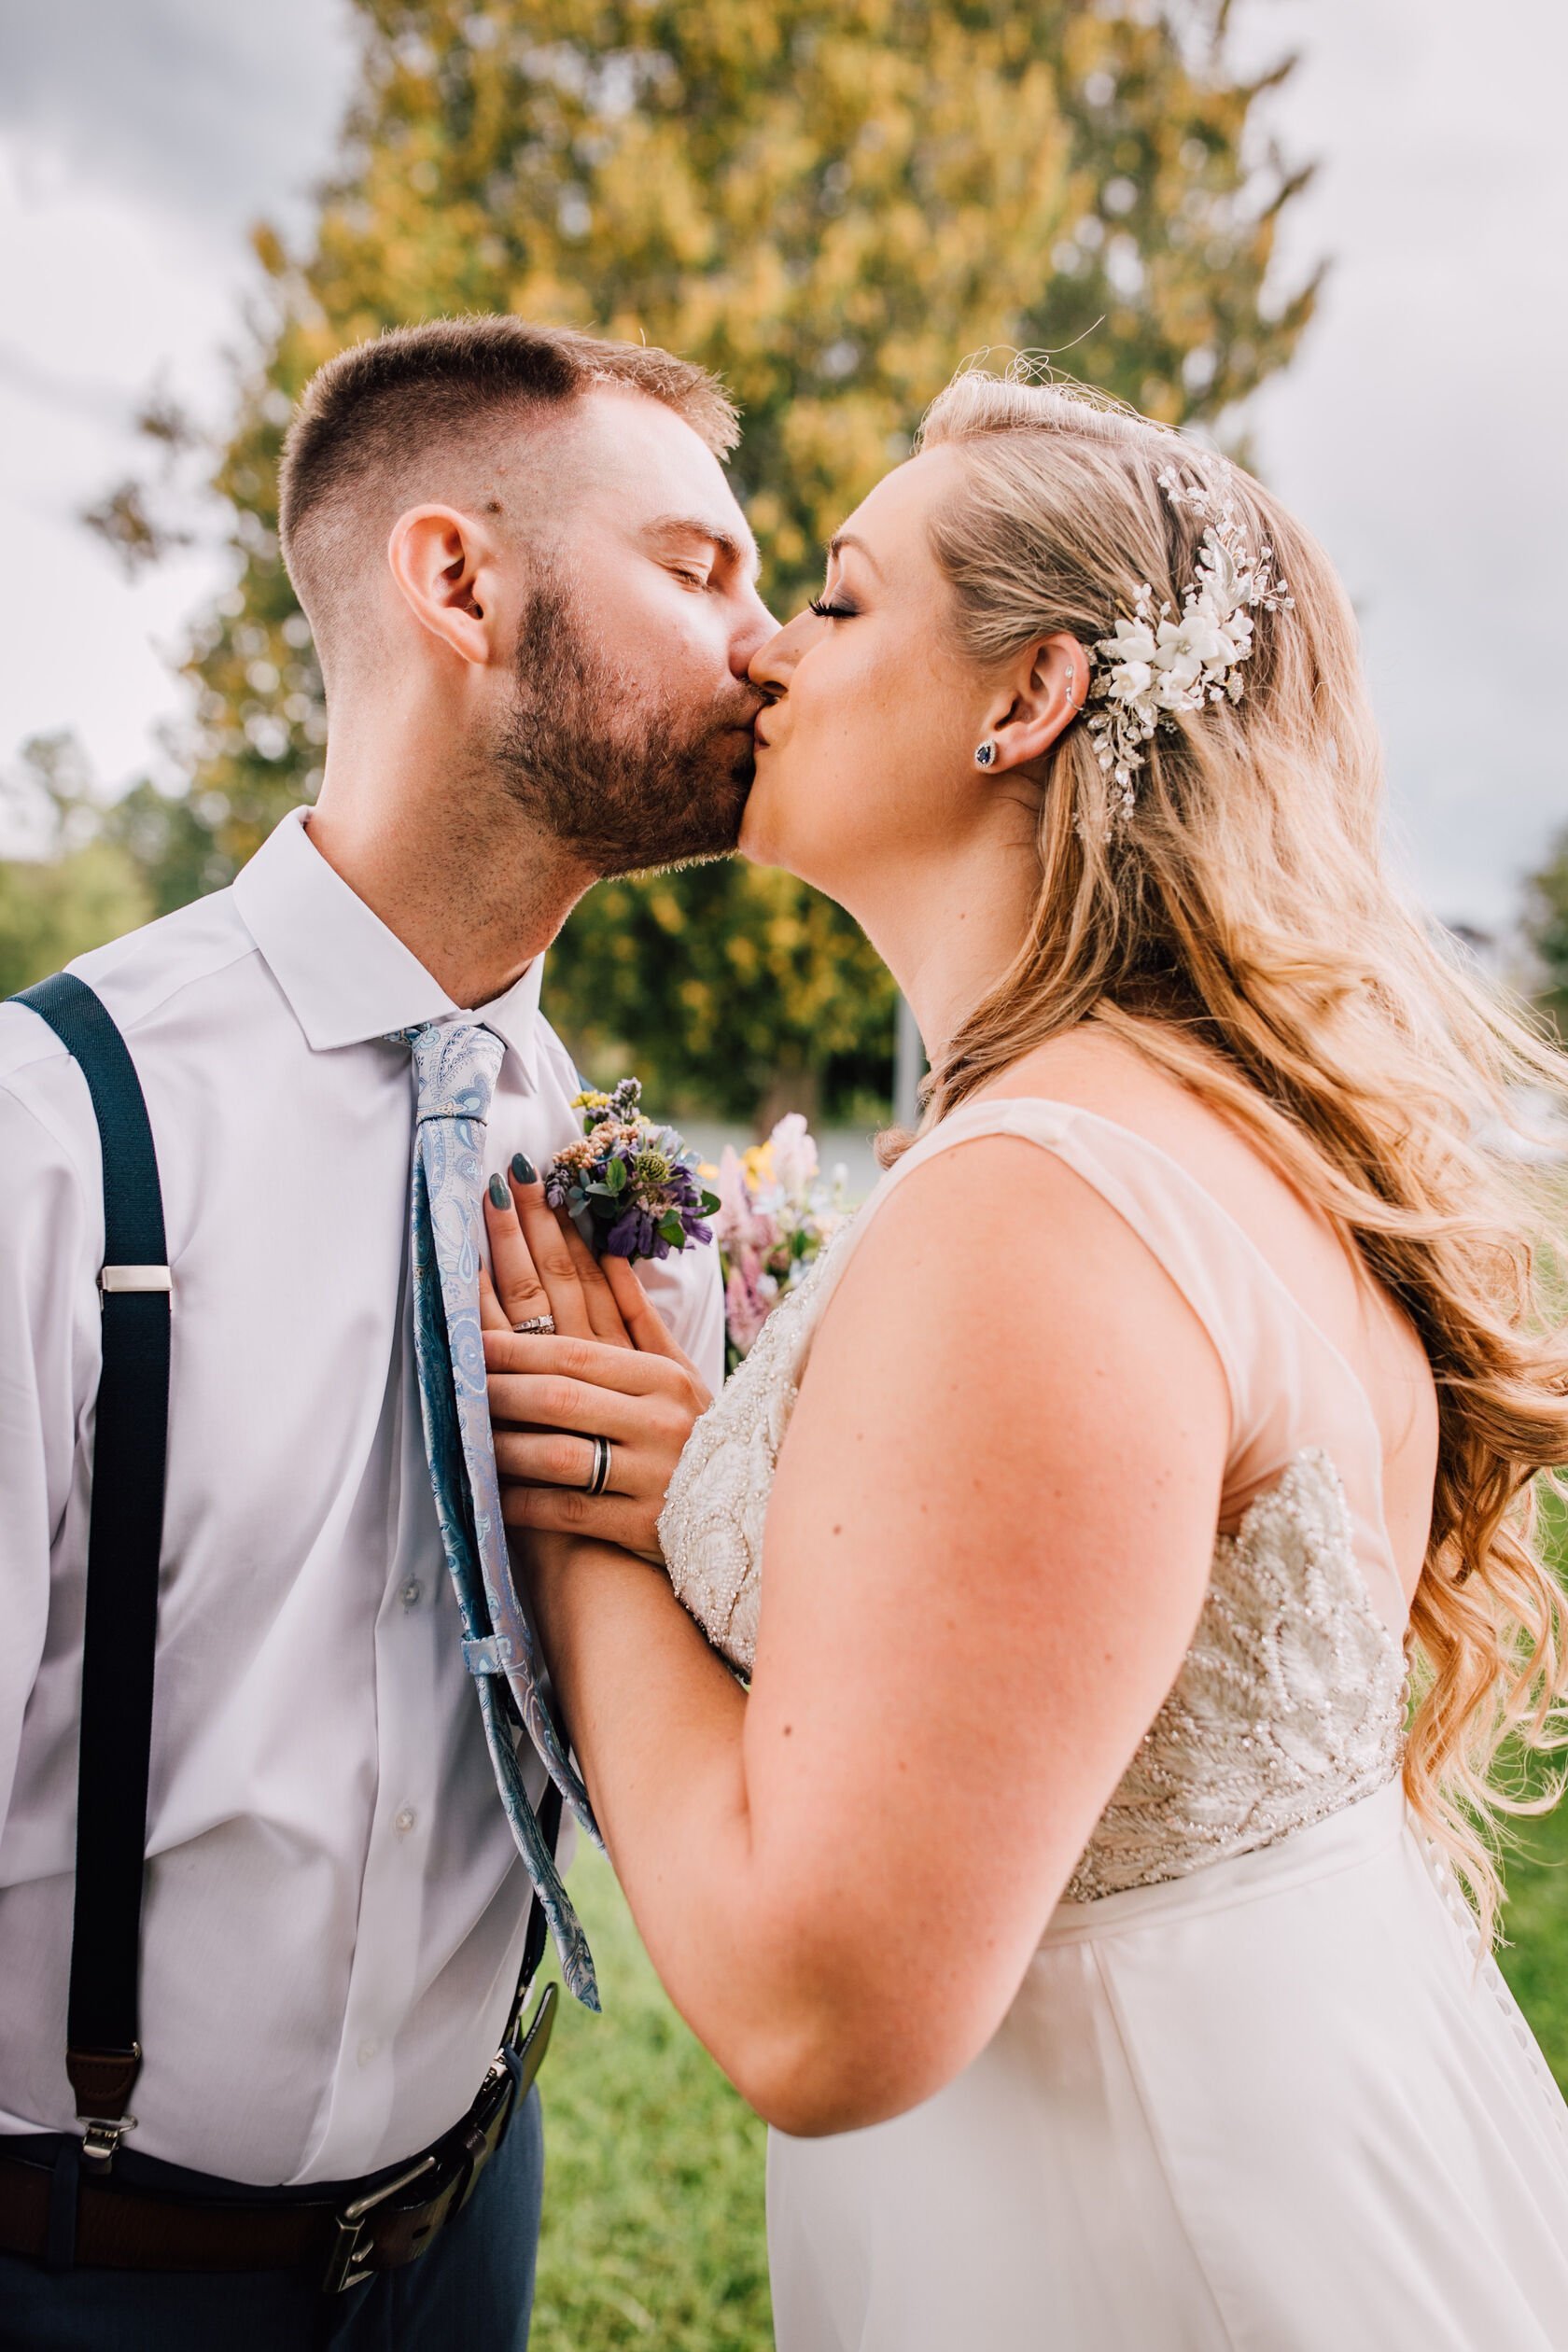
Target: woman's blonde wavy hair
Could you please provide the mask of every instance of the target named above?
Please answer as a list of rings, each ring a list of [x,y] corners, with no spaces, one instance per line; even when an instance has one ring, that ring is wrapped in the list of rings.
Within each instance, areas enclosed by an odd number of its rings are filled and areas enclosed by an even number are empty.
[[[1501,1785],[1498,1750],[1558,1745],[1556,1705],[1568,1687],[1562,1599],[1538,1542],[1539,1474],[1568,1462],[1568,1343],[1544,1295],[1533,1241],[1550,1227],[1547,1185],[1510,1141],[1521,1084],[1568,1095],[1568,1061],[1414,918],[1386,875],[1381,850],[1382,767],[1349,600],[1323,551],[1253,479],[1231,469],[1236,506],[1249,533],[1272,543],[1295,609],[1259,614],[1240,700],[1182,715],[1148,743],[1129,819],[1080,721],[1050,753],[1037,842],[1043,875],[1028,934],[1011,967],[958,1030],[927,1080],[923,1131],[1043,1041],[1090,1020],[1127,1040],[1248,1133],[1351,1242],[1414,1323],[1438,1383],[1440,1444],[1431,1541],[1410,1616],[1413,1705],[1404,1775],[1410,1805],[1462,1873],[1489,1939],[1498,1911],[1497,1814],[1537,1809],[1514,1774]],[[963,372],[930,409],[917,446],[961,451],[961,484],[932,523],[933,552],[953,590],[960,641],[978,663],[1002,663],[1047,634],[1069,631],[1091,651],[1149,584],[1177,610],[1196,572],[1203,522],[1160,491],[1157,474],[1189,445],[1165,427],[1078,389],[1039,381],[1026,362],[1006,375]]]

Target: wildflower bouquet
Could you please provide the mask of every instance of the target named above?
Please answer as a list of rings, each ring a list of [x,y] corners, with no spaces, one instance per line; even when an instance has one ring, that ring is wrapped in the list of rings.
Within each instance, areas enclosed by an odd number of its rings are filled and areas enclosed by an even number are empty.
[[[640,1081],[626,1077],[609,1093],[585,1089],[571,1105],[582,1115],[584,1137],[562,1148],[545,1176],[545,1196],[551,1207],[568,1211],[596,1252],[627,1259],[664,1258],[692,1243],[709,1243],[715,1235],[707,1219],[721,1206],[719,1197],[701,1184],[695,1158],[674,1128],[658,1126],[640,1111]]]
[[[700,1171],[716,1184],[718,1201],[712,1227],[719,1243],[726,1294],[727,1369],[732,1369],[749,1352],[774,1306],[798,1281],[847,1218],[844,1169],[838,1169],[831,1184],[819,1176],[818,1148],[803,1116],[793,1113],[778,1122],[767,1141],[740,1155],[727,1147],[718,1168]]]

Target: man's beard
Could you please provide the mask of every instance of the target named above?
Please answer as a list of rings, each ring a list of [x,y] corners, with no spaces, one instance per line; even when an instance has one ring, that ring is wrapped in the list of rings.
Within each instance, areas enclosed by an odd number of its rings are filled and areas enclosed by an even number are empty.
[[[492,748],[493,764],[511,799],[555,838],[604,875],[727,855],[735,849],[755,764],[749,724],[762,700],[749,684],[736,680],[733,695],[693,711],[667,699],[660,706],[639,699],[605,653],[593,644],[558,575],[547,572],[530,595],[519,633],[514,699]]]

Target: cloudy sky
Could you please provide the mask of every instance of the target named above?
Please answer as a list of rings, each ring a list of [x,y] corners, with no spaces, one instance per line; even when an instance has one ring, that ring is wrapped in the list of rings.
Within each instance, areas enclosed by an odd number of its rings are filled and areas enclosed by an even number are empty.
[[[1568,469],[1563,453],[1568,155],[1561,111],[1568,76],[1568,16],[1560,0],[1504,0],[1481,16],[1463,0],[1236,0],[1239,33],[1258,60],[1295,49],[1303,62],[1273,116],[1288,151],[1323,160],[1318,183],[1293,217],[1286,270],[1334,256],[1330,290],[1296,367],[1257,399],[1250,420],[1264,469],[1337,556],[1361,610],[1391,762],[1396,849],[1416,890],[1445,917],[1505,927],[1517,907],[1519,878],[1568,814],[1563,712],[1568,607],[1559,553],[1568,537]],[[147,387],[161,383],[214,419],[223,415],[226,351],[243,341],[245,307],[257,287],[245,231],[259,217],[302,228],[312,179],[326,167],[355,62],[347,0],[0,0],[0,762],[31,734],[72,727],[111,786],[156,764],[156,724],[182,707],[169,667],[186,620],[221,578],[214,553],[197,549],[133,588],[74,517],[141,459],[129,419]]]

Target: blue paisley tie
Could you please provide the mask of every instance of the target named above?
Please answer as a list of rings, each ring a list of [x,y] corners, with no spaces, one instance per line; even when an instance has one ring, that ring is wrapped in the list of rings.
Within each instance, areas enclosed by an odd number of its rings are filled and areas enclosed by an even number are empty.
[[[417,1120],[411,1197],[411,1257],[416,1359],[425,1440],[443,1544],[463,1626],[465,1661],[473,1674],[490,1757],[511,1827],[555,1941],[567,1988],[591,2009],[599,2006],[594,1965],[585,1939],[528,1799],[497,1678],[509,1685],[519,1716],[559,1789],[595,1840],[597,1835],[584,1788],[566,1754],[539,1687],[532,1636],[511,1584],[489,1418],[479,1305],[484,1129],[505,1046],[495,1033],[471,1021],[451,1020],[398,1033],[413,1049]]]

